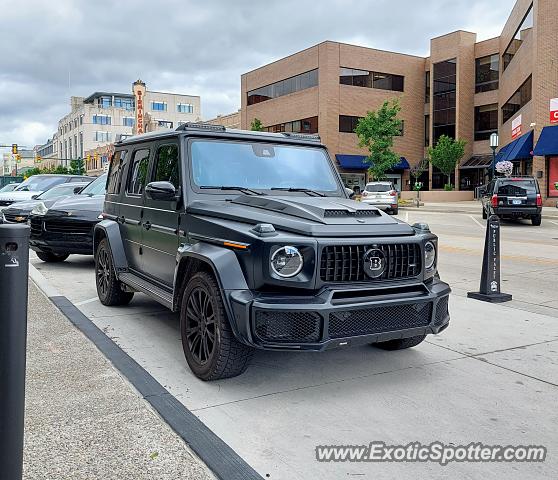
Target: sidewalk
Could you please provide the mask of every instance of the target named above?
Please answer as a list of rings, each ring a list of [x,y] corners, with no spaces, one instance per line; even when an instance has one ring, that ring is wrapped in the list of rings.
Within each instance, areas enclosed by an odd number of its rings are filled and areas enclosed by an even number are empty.
[[[28,480],[47,479],[91,480],[96,479],[214,479],[209,470],[189,449],[186,445],[157,415],[86,337],[73,326],[30,280],[29,299],[24,476]]]
[[[481,203],[477,200],[472,201],[460,202],[449,202],[439,203],[429,202],[419,207],[419,210],[428,212],[445,213],[454,213],[481,214]],[[558,218],[558,208],[554,207],[543,207],[543,218]],[[400,205],[398,209],[411,210],[417,210],[416,205],[411,204],[407,205]]]

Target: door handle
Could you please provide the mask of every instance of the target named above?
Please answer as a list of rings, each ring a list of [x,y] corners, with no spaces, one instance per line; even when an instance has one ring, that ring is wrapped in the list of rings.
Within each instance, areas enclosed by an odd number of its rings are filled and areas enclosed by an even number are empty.
[[[151,227],[151,223],[149,221],[145,221],[143,225],[146,230],[149,230]]]

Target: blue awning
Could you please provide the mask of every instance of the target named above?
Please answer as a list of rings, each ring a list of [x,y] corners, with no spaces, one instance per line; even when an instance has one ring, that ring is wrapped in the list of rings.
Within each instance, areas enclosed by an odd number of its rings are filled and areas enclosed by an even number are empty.
[[[507,160],[507,161],[511,161],[528,158],[532,157],[533,145],[533,132],[532,130],[518,138],[501,149],[496,159],[496,162]],[[504,153],[500,159],[500,154],[505,149]]]
[[[365,161],[367,157],[363,155],[359,155],[337,154],[336,158],[340,166],[345,169],[366,170],[370,167],[370,164]],[[409,169],[410,167],[408,162],[405,157],[400,157],[400,161],[392,168],[392,170],[401,169]]]
[[[534,150],[534,155],[542,156],[553,155],[558,155],[558,126],[548,126],[543,128],[540,136],[536,146]]]

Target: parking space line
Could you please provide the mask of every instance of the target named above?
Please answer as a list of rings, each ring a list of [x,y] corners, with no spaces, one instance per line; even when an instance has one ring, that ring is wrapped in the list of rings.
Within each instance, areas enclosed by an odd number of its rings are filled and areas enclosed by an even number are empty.
[[[406,211],[405,216],[405,222],[408,223],[409,219],[409,213],[410,212]]]
[[[92,298],[78,302],[75,302],[74,305],[76,306],[80,306],[91,303],[97,301],[98,301],[98,297],[93,297],[95,298]]]
[[[483,229],[486,227],[478,221],[473,215],[468,215],[477,225]]]
[[[554,223],[553,224],[558,226],[558,222],[557,222],[550,220],[550,223]]]

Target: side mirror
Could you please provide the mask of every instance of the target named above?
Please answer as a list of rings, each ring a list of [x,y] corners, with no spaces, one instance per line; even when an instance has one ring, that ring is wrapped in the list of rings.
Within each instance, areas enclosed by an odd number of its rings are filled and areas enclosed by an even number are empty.
[[[36,195],[32,195],[31,199],[35,200],[36,199],[39,197],[39,194],[34,194]]]
[[[149,199],[156,200],[171,201],[176,200],[177,192],[173,184],[169,182],[165,181],[157,181],[155,182],[151,182],[145,187],[145,191],[146,195]]]
[[[74,194],[78,194],[82,191],[84,187],[78,186],[74,188],[73,191]]]
[[[347,187],[346,186],[345,190],[349,198],[349,199],[353,199],[355,195],[354,191],[351,189]]]

